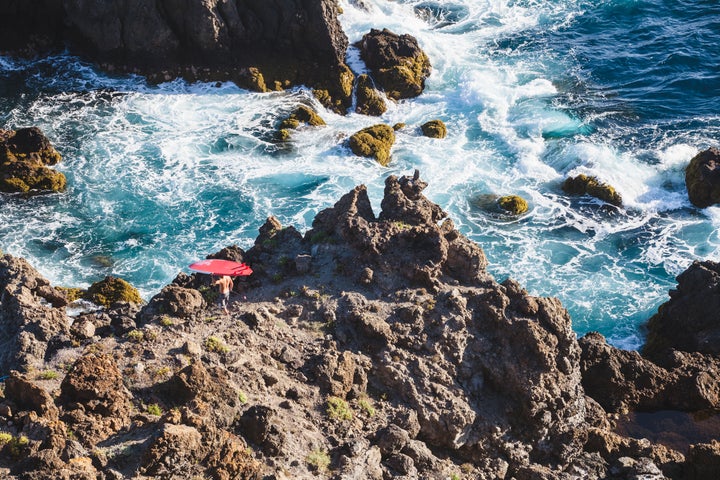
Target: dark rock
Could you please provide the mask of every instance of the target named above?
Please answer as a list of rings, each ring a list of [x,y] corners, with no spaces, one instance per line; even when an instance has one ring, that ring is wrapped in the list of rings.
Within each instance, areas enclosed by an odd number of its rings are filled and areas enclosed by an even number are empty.
[[[0,290],[2,297],[0,304],[0,343],[4,346],[0,351],[0,375],[6,375],[11,370],[23,371],[32,366],[40,367],[45,358],[53,353],[54,345],[62,345],[63,341],[53,342],[53,340],[69,335],[69,322],[64,310],[45,303],[42,295],[47,295],[48,290],[52,289],[48,280],[43,277],[23,259],[13,257],[9,255],[1,255],[0,260]]]
[[[720,442],[715,440],[710,443],[704,444],[698,444],[691,446],[686,459],[685,466],[685,480],[714,480],[720,477]]]
[[[717,314],[720,308],[720,263],[709,261],[700,262],[696,261],[677,277],[678,285],[676,289],[670,291],[670,300],[660,306],[657,313],[650,318],[647,324],[647,339],[642,351],[648,358],[657,359],[670,349],[716,355],[720,354],[720,319]]]
[[[26,193],[32,191],[45,192],[43,191],[59,192],[65,189],[66,179],[63,173],[47,168],[61,161],[61,155],[55,150],[42,132],[36,126],[12,131],[0,130],[0,192],[19,192]]]
[[[203,458],[207,448],[203,445],[202,435],[194,426],[166,424],[162,425],[160,433],[145,452],[141,461],[141,472],[147,475],[165,478],[177,478],[188,475],[192,472],[198,470],[197,466]]]
[[[685,171],[685,181],[690,201],[699,208],[705,208],[714,204],[720,203],[720,149],[716,148],[710,148],[699,153],[691,159]]]
[[[242,87],[264,91],[304,84],[323,92],[319,96],[327,106],[343,112],[350,104],[353,75],[344,62],[348,41],[338,20],[338,4],[333,0],[298,2],[287,0],[270,0],[262,2],[227,2],[191,0],[134,0],[127,2],[87,2],[83,0],[42,1],[32,9],[15,0],[0,8],[1,25],[7,27],[0,37],[0,51],[37,53],[41,50],[66,48],[111,70],[145,74],[153,80],[164,81],[180,76],[192,81],[234,81]]]
[[[43,389],[17,374],[17,372],[13,372],[6,380],[4,394],[6,399],[14,403],[18,408],[31,410],[44,417],[57,419],[58,415],[58,410],[51,395]]]
[[[403,450],[410,440],[408,432],[393,424],[377,431],[375,443],[380,449],[383,455],[388,455],[397,453]]]
[[[398,35],[386,29],[380,31],[373,28],[369,33],[365,34],[358,44],[362,58],[372,73],[374,79],[387,96],[396,100],[415,97],[421,94],[424,89],[426,78],[430,75],[431,69],[430,61],[425,53],[419,46],[416,39],[410,35]]]
[[[163,288],[160,293],[154,296],[147,305],[143,307],[138,316],[142,325],[155,318],[165,315],[182,318],[193,318],[203,311],[206,306],[206,303],[202,295],[198,290],[176,286],[171,284]]]

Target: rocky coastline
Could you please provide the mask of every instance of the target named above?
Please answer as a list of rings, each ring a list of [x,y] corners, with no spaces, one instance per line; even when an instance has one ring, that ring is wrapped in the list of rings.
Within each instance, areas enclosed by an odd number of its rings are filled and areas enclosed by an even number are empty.
[[[612,347],[596,332],[577,340],[568,315],[558,299],[533,297],[510,278],[499,284],[485,270],[487,263],[482,249],[456,230],[444,211],[421,194],[427,184],[417,175],[387,178],[380,212],[376,215],[362,184],[316,216],[311,229],[304,234],[269,217],[249,251],[231,246],[211,256],[250,263],[256,273],[235,288],[230,317],[215,308],[207,275],[182,273],[145,305],[118,301],[105,308],[69,317],[67,292],[54,287],[25,261],[5,254],[0,260],[1,375],[5,376],[0,404],[0,468],[3,478],[270,478],[431,478],[569,479],[574,478],[717,478],[720,453],[716,429],[705,442],[638,439],[624,433],[633,414],[669,411],[715,419],[720,405],[719,358],[677,335],[666,336],[650,357]],[[720,287],[717,263],[696,263],[679,277],[680,286],[649,324],[650,338],[678,320],[672,316],[682,302],[696,303]],[[702,339],[720,331],[699,309],[694,321],[703,322]]]
[[[698,261],[681,274],[670,298],[647,323],[647,343],[640,352],[617,350],[596,332],[577,339],[567,312],[558,299],[534,297],[512,279],[499,282],[487,273],[484,251],[458,231],[443,209],[422,195],[426,184],[416,171],[414,176],[388,177],[378,215],[362,184],[319,213],[306,233],[269,217],[249,251],[232,245],[208,257],[247,262],[256,273],[237,284],[229,317],[217,310],[208,276],[182,274],[144,305],[130,286],[110,277],[84,293],[52,285],[25,260],[2,254],[0,268],[0,477],[11,479],[201,479],[417,479],[720,479],[720,320],[720,264]],[[372,74],[357,79],[344,62],[348,41],[338,23],[336,1],[161,1],[11,0],[0,5],[0,52],[33,55],[67,48],[110,71],[139,73],[159,82],[180,76],[190,80],[231,81],[260,92],[307,84],[327,108],[346,113],[356,87],[356,112],[382,116],[386,103],[421,95],[431,62],[412,37],[373,29],[357,45]],[[0,190],[12,192],[62,191],[66,180],[48,167],[61,158],[38,129],[1,130]],[[717,150],[712,148],[692,160],[686,179],[694,205],[717,204]],[[378,124],[351,135],[348,144],[353,153],[388,163],[397,126]],[[595,177],[569,178],[561,188],[570,195],[589,195],[622,209],[620,194]],[[325,121],[302,107],[278,124],[278,141],[286,140],[297,125],[321,126]],[[522,197],[491,195],[484,201],[516,216],[528,209]],[[440,139],[448,132],[440,119],[422,124],[423,134]],[[83,312],[70,314],[70,307],[83,306]],[[666,425],[650,431],[647,422]]]

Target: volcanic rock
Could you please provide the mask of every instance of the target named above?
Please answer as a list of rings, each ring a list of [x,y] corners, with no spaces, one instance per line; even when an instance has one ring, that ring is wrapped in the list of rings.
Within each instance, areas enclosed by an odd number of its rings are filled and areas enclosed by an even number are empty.
[[[717,314],[720,308],[720,263],[709,261],[695,262],[677,277],[677,288],[669,292],[670,299],[659,307],[657,313],[650,318],[647,324],[647,341],[642,351],[644,356],[658,360],[668,349],[672,349],[716,355],[720,355],[720,318]]]
[[[582,174],[575,177],[569,177],[563,182],[562,187],[563,191],[570,195],[589,195],[615,206],[622,207],[622,198],[618,192],[611,186],[600,181],[595,177]]]
[[[280,89],[302,84],[318,89],[319,96],[328,107],[343,111],[351,104],[353,76],[344,62],[348,41],[338,20],[338,4],[333,0],[297,1],[287,0],[268,0],[260,2],[206,0],[133,0],[126,2],[89,2],[85,0],[44,0],[30,8],[23,2],[13,0],[0,5],[0,52],[38,54],[65,48],[111,70],[145,74],[158,81],[166,81],[178,76],[193,80],[232,80],[244,87],[262,91]]]
[[[424,136],[432,138],[436,138],[441,139],[446,137],[447,133],[447,128],[445,124],[442,120],[437,119],[426,122],[420,126]]]
[[[47,167],[58,163],[61,159],[60,154],[54,149],[45,135],[36,127],[18,129],[14,131],[0,130],[0,191],[7,192],[19,192],[26,193],[32,191],[42,192],[47,191],[55,192],[64,191],[66,184],[66,179],[63,174]]]
[[[699,208],[705,208],[714,204],[720,203],[720,149],[716,148],[710,148],[699,153],[691,159],[685,171],[685,180],[690,201]]]
[[[373,158],[383,166],[387,166],[391,160],[390,155],[390,151],[395,141],[394,130],[387,125],[379,124],[362,129],[351,136],[349,140],[349,146],[354,154],[363,157]]]
[[[357,77],[356,96],[356,112],[361,114],[373,116],[380,116],[387,111],[387,106],[380,92],[375,88],[371,78],[368,75],[364,74]]]
[[[424,51],[420,48],[416,39],[409,34],[398,35],[386,29],[380,30],[373,29],[365,35],[357,45],[360,51],[361,57],[371,71],[374,79],[387,96],[396,100],[417,97],[422,93],[425,87],[425,82],[431,71],[430,61]]]

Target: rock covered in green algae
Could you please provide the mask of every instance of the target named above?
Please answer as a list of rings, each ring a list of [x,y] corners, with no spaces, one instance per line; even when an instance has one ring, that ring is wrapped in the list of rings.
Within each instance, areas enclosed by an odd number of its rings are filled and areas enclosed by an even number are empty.
[[[395,136],[393,128],[387,125],[381,124],[377,124],[361,130],[350,137],[349,144],[352,151],[355,155],[371,158],[375,158],[382,166],[387,166],[390,161],[390,151],[395,140]]]
[[[562,183],[562,188],[565,193],[572,195],[589,195],[604,201],[608,203],[619,207],[622,206],[622,198],[615,188],[600,181],[597,177],[581,174],[575,177],[569,177]]]
[[[356,112],[361,114],[373,116],[379,116],[387,111],[387,107],[380,93],[375,87],[371,79],[368,75],[364,74],[358,77],[356,92],[356,97],[357,101]]]
[[[16,131],[6,130],[0,130],[0,191],[26,193],[32,191],[45,192],[59,192],[64,190],[66,185],[66,179],[63,174],[47,167],[56,164],[61,160],[61,155],[56,151],[47,138],[37,127],[20,128]]]
[[[528,210],[528,204],[526,200],[519,196],[515,195],[508,195],[502,197],[498,199],[498,205],[504,210],[514,215],[520,215],[524,213]]]
[[[93,283],[88,289],[83,298],[99,305],[109,307],[116,302],[127,302],[137,304],[144,303],[138,290],[129,283],[121,278],[110,276],[106,276],[103,280]]]
[[[386,29],[380,30],[373,29],[368,34],[364,35],[358,45],[362,57],[379,86],[384,90],[387,96],[396,100],[416,97],[423,92],[426,78],[430,75],[431,65],[428,57],[424,51],[420,48],[416,39],[410,35],[398,35]]]
[[[442,120],[436,119],[427,122],[420,126],[424,136],[432,138],[436,138],[441,139],[446,137],[447,133],[447,129],[445,124]]]

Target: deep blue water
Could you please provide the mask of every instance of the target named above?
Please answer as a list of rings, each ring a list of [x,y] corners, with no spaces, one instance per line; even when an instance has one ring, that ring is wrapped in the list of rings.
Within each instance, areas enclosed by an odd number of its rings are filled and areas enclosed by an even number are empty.
[[[112,77],[71,56],[30,61],[0,58],[0,128],[39,125],[65,157],[59,168],[69,177],[67,193],[29,198],[0,195],[0,249],[30,259],[54,284],[85,286],[107,274],[119,275],[137,285],[147,299],[194,260],[232,243],[248,249],[268,214],[305,231],[315,215],[359,183],[367,184],[377,214],[386,175],[420,171],[430,184],[425,194],[446,209],[460,229],[484,248],[493,274],[500,280],[511,275],[535,295],[558,296],[570,312],[578,335],[596,329],[616,344],[632,348],[640,345],[639,327],[666,299],[675,277],[695,259],[718,259],[720,208],[698,210],[688,202],[683,169],[697,152],[720,143],[720,4],[709,1],[456,0],[443,2],[366,0],[371,12],[362,11],[342,0],[342,22],[352,44],[373,27],[415,35],[434,65],[423,96],[392,105],[380,122],[405,122],[409,127],[398,135],[389,168],[353,156],[341,140],[379,119],[354,115],[341,116],[322,110],[306,89],[264,94],[251,93],[231,85],[169,83],[151,87],[140,77]],[[290,150],[266,141],[276,120],[300,102],[314,103],[329,126],[295,133]],[[618,188],[625,206],[615,210],[588,198],[569,198],[559,189],[563,178],[580,173],[591,174]],[[498,217],[477,206],[481,194],[522,194],[530,203],[530,213],[518,219]],[[426,139],[418,133],[420,123],[439,117],[447,123],[450,135],[444,140]],[[365,69],[351,48],[348,59],[358,73]]]

